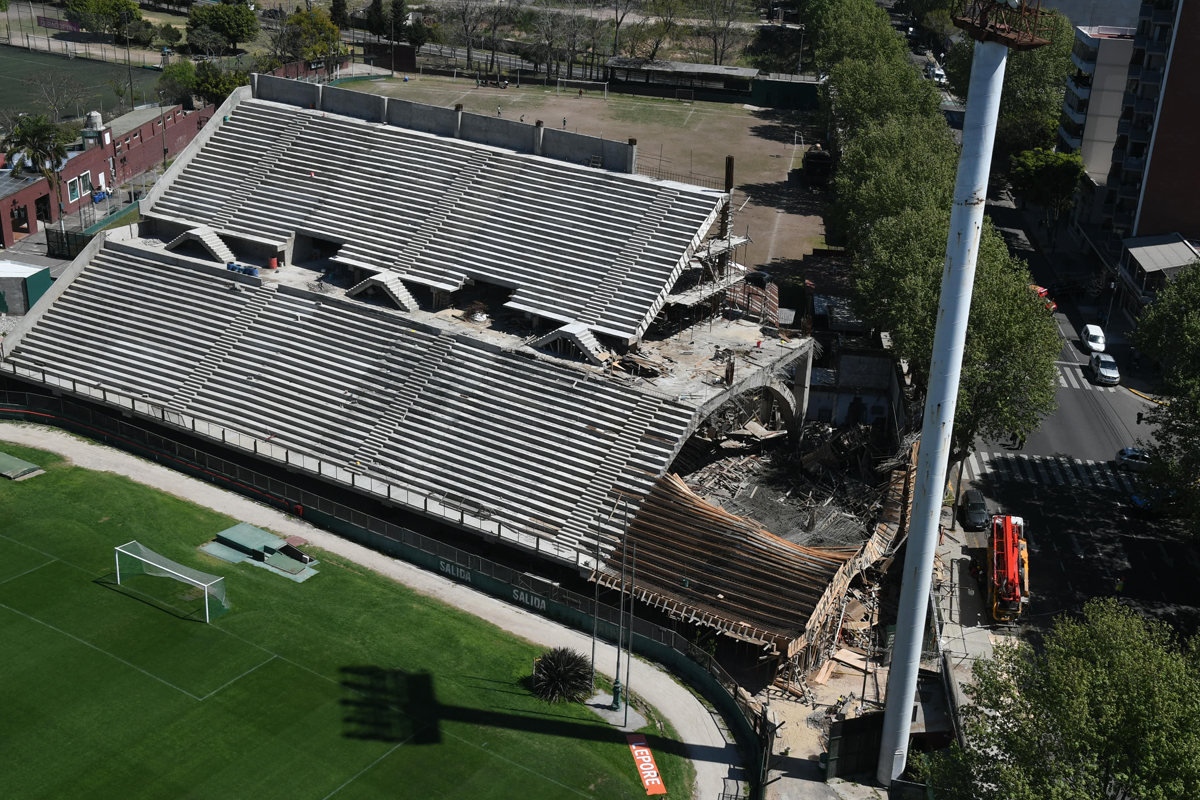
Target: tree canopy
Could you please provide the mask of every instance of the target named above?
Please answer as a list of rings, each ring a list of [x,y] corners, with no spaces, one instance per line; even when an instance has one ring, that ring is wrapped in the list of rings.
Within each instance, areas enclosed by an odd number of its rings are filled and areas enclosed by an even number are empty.
[[[1031,149],[1052,147],[1062,106],[1066,79],[1076,71],[1070,57],[1074,41],[1074,29],[1068,18],[1056,10],[1050,10],[1043,34],[1051,43],[1046,46],[1027,51],[1011,51],[1008,56],[997,125],[995,152],[1000,157]],[[968,93],[974,41],[968,37],[960,37],[947,54],[944,66],[951,92],[965,100]]]
[[[56,124],[45,115],[28,115],[19,118],[2,142],[6,164],[10,165],[9,176],[19,179],[27,170],[46,179],[54,189],[61,208],[62,203],[60,171],[68,159],[68,153],[66,147],[69,142],[62,127]]]
[[[993,658],[975,661],[974,684],[964,688],[972,703],[963,708],[966,748],[958,746],[915,760],[938,796],[949,800],[1093,800],[1097,798],[1138,798],[1142,800],[1180,800],[1200,796],[1200,645],[1195,638],[1181,647],[1164,623],[1143,618],[1113,599],[1094,599],[1085,606],[1081,618],[1059,617],[1039,653],[1026,643],[998,647]]]
[[[257,18],[247,5],[222,3],[214,5],[194,5],[189,12],[187,26],[189,42],[193,41],[192,34],[196,29],[207,28],[220,35],[231,48],[236,48],[238,43],[251,41],[258,35],[259,27]]]
[[[951,461],[959,461],[970,453],[977,438],[1002,439],[1014,431],[1031,431],[1055,408],[1056,360],[1062,344],[1055,324],[1038,297],[1027,288],[1031,278],[1023,262],[1011,256],[1002,237],[986,218],[981,236],[951,444]],[[896,355],[908,360],[921,386],[926,384],[931,360],[949,227],[949,203],[908,208],[876,222],[856,262],[855,309],[875,326],[892,333]]]
[[[1172,493],[1181,516],[1188,520],[1193,534],[1200,535],[1200,261],[1181,269],[1157,295],[1155,302],[1143,312],[1134,339],[1136,346],[1161,364],[1167,396],[1166,403],[1153,406],[1148,414],[1149,422],[1157,426],[1148,445],[1152,461],[1150,479]]]
[[[203,62],[196,68],[196,76],[195,93],[203,98],[205,102],[214,105],[220,104],[234,89],[249,83],[249,76],[247,72],[235,70],[227,70],[212,62]]]
[[[122,24],[140,20],[142,16],[140,8],[134,0],[68,0],[65,13],[66,19],[78,23],[87,32],[103,34],[115,33]]]
[[[330,18],[334,25],[339,29],[346,29],[350,28],[350,19],[346,0],[332,0],[330,8]]]
[[[181,103],[190,98],[195,89],[197,78],[195,66],[190,60],[180,59],[174,61],[165,68],[156,85],[157,91],[161,93],[164,99],[173,103]]]

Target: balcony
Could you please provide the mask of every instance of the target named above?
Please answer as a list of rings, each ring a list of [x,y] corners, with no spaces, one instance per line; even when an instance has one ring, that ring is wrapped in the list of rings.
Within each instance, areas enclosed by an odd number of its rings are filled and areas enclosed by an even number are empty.
[[[1086,105],[1082,110],[1078,110],[1070,105],[1068,102],[1064,102],[1062,110],[1065,115],[1077,124],[1083,126],[1086,120],[1087,114]]]
[[[1128,157],[1124,159],[1123,168],[1128,174],[1130,172],[1139,173],[1143,171],[1145,166],[1145,157]]]
[[[1126,152],[1124,149],[1120,149],[1115,148],[1113,149],[1110,162],[1120,164],[1125,160]]]
[[[1152,18],[1154,7],[1154,3],[1142,3],[1139,8],[1139,19],[1148,19]]]
[[[1176,18],[1176,11],[1173,9],[1155,9],[1151,18],[1153,23],[1166,24],[1173,24]]]
[[[1140,192],[1140,187],[1138,184],[1130,183],[1124,183],[1119,185],[1118,190],[1118,198],[1123,199],[1129,199],[1136,200]]]
[[[1128,139],[1129,143],[1139,143],[1148,144],[1151,139],[1151,131],[1147,128],[1134,128],[1129,132]]]
[[[1059,136],[1065,144],[1069,146],[1073,150],[1078,150],[1082,145],[1082,135],[1078,136],[1068,133],[1062,125],[1060,124],[1058,131]]]
[[[1081,100],[1087,100],[1090,98],[1091,88],[1090,82],[1084,85],[1077,83],[1074,77],[1069,77],[1067,83],[1067,89]]]
[[[1143,85],[1157,85],[1161,84],[1164,70],[1160,68],[1150,68],[1142,67],[1140,71],[1140,80]]]
[[[1122,119],[1118,121],[1117,130],[1117,135],[1126,135],[1130,133],[1132,121],[1131,119]]]
[[[1071,58],[1072,62],[1078,70],[1089,75],[1094,73],[1096,64],[1094,59],[1091,61],[1084,61],[1079,55],[1072,51]]]
[[[1134,36],[1134,49],[1144,49],[1149,41],[1149,36],[1144,34],[1139,34]]]
[[[1122,211],[1114,213],[1112,220],[1114,228],[1119,227],[1132,227],[1134,220],[1134,215],[1132,212]]]
[[[1157,98],[1143,99],[1138,98],[1134,104],[1134,114],[1154,114],[1157,109]]]
[[[1130,92],[1123,93],[1122,101],[1122,105],[1131,107],[1135,105],[1136,99],[1137,101],[1136,95]]]
[[[1147,54],[1165,54],[1168,52],[1170,43],[1168,39],[1161,41],[1148,41],[1145,49]]]

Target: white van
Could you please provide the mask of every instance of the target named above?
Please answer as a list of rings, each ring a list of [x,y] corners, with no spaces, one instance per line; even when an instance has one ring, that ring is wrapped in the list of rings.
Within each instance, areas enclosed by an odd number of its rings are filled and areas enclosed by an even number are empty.
[[[1080,339],[1085,349],[1092,352],[1104,352],[1106,345],[1104,331],[1097,325],[1089,324],[1084,326]]]

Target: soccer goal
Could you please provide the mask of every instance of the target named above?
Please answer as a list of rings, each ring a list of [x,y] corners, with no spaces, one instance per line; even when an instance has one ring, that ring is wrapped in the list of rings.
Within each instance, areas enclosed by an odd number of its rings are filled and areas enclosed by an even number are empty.
[[[559,78],[557,82],[557,96],[567,95],[603,97],[604,101],[608,99],[608,82],[565,79]]]
[[[116,575],[118,585],[126,578],[136,575],[146,575],[171,578],[201,589],[204,595],[205,621],[210,622],[212,617],[227,611],[224,578],[204,573],[176,563],[150,550],[136,541],[115,547]],[[210,608],[210,600],[215,602],[215,608]]]
[[[685,102],[694,102],[694,89],[676,89],[676,99]]]

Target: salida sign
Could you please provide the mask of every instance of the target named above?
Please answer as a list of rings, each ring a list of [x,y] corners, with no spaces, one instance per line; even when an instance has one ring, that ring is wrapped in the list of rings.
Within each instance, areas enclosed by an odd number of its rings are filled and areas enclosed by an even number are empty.
[[[651,751],[648,747],[644,736],[640,734],[629,734],[627,738],[641,780],[647,795],[659,795],[666,794],[666,789],[656,765]]]

